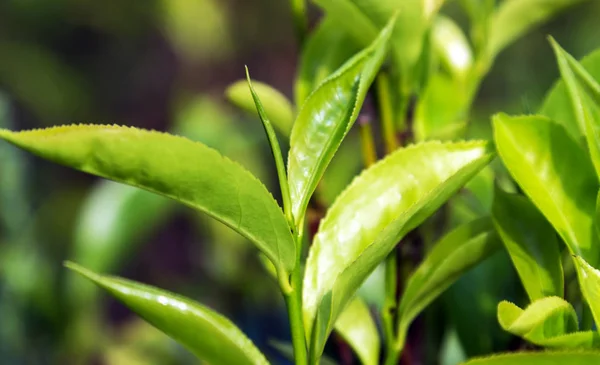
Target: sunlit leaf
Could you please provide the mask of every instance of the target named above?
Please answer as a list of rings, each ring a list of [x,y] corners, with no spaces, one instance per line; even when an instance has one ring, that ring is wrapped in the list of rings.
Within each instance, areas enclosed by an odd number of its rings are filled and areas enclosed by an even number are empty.
[[[288,174],[292,204],[292,212],[297,225],[303,221],[305,209],[311,196],[325,169],[331,160],[343,139],[356,119],[369,87],[373,80],[387,52],[388,39],[395,23],[393,18],[373,44],[348,61],[338,70],[324,81],[310,96],[300,110],[292,130],[288,160]]]
[[[460,226],[446,235],[436,244],[406,283],[406,287],[402,295],[398,312],[398,326],[399,348],[403,347],[407,331],[414,318],[464,273],[484,260],[501,247],[499,239],[495,232],[490,218],[481,218]]]
[[[380,343],[379,332],[367,305],[362,299],[356,297],[350,301],[337,320],[335,324],[335,329],[355,352],[363,365],[379,365]]]
[[[275,128],[284,136],[289,137],[294,119],[293,107],[287,97],[275,89],[268,85],[254,80],[252,84],[263,105],[266,115],[268,115]],[[230,102],[252,115],[256,115],[256,107],[251,93],[248,88],[248,84],[246,80],[240,80],[231,85],[226,89],[225,93]]]
[[[548,296],[563,296],[564,290],[563,272],[558,244],[554,230],[544,217],[527,198],[514,194],[509,194],[496,188],[493,210],[493,215],[495,226],[504,244],[519,275],[527,293],[532,301]]]
[[[581,257],[577,256],[574,258],[580,277],[580,286],[584,297],[590,307],[596,324],[600,323],[600,271],[593,267]]]
[[[153,287],[117,277],[102,276],[73,263],[67,263],[66,266],[94,282],[154,326],[183,345],[201,359],[213,364],[254,364],[269,364],[264,356],[253,344],[232,322],[209,308],[182,296]]]
[[[494,116],[494,137],[498,152],[510,173],[526,194],[558,232],[567,245],[572,254],[576,254],[593,262],[599,262],[600,247],[595,236],[593,222],[595,211],[595,197],[598,190],[598,182],[590,158],[580,146],[570,138],[563,127],[542,116],[526,116],[512,117],[502,114]]]
[[[585,143],[584,133],[577,123],[577,117],[572,107],[571,100],[568,94],[563,80],[559,79],[552,89],[547,94],[540,110],[540,113],[563,125],[570,134],[576,141]],[[592,52],[581,60],[580,64],[589,74],[594,80],[600,80],[600,49]]]
[[[577,347],[583,344],[579,342],[575,342],[573,346],[565,339],[564,335],[575,333],[578,329],[578,320],[575,311],[571,305],[560,297],[551,296],[539,299],[533,302],[524,310],[512,303],[505,301],[500,302],[498,306],[498,319],[501,326],[504,330],[513,334],[521,337],[532,343],[542,346],[555,347]],[[593,332],[580,332],[591,342],[593,342]],[[561,341],[556,341],[557,337]]]
[[[577,365],[586,365],[600,362],[600,352],[582,352],[578,351],[570,352],[565,351],[561,352],[525,353],[525,352],[498,355],[494,355],[490,357],[474,359],[463,364],[466,365],[558,365],[562,364]]]
[[[445,69],[456,79],[463,80],[467,75],[471,69],[473,61],[473,57],[469,42],[459,26],[450,18],[440,15],[435,18],[432,27],[432,38],[433,46]]]
[[[303,301],[304,321],[313,354],[319,355],[337,317],[363,281],[387,255],[405,234],[419,225],[494,157],[486,142],[474,141],[442,144],[438,142],[423,143],[398,150],[365,171],[339,196],[322,221],[309,253],[303,287]]]
[[[600,86],[586,70],[570,55],[555,42],[551,37],[550,41],[554,49],[562,78],[565,84],[578,125],[586,137],[588,147],[597,175],[600,176]]]
[[[89,173],[137,187],[166,196],[206,213],[231,227],[250,240],[282,270],[290,271],[295,266],[295,245],[286,220],[280,208],[264,186],[253,176],[237,164],[222,156],[216,151],[202,144],[177,136],[125,127],[97,125],[74,125],[21,132],[0,131],[0,137],[43,158]]]
[[[458,136],[465,130],[467,117],[467,107],[468,99],[465,86],[460,80],[454,79],[439,71],[431,77],[425,89],[417,103],[415,110],[413,129],[416,141],[421,141],[435,139],[449,140],[454,139]]]
[[[501,4],[491,20],[491,25],[488,49],[492,57],[499,53],[503,49],[534,27],[548,20],[570,6],[583,2],[584,0],[503,0]]]
[[[303,105],[305,101],[313,90],[345,62],[348,59],[360,49],[360,48],[347,33],[342,30],[330,17],[325,16],[316,29],[312,31],[304,46],[300,57],[295,86],[295,101],[297,106]]]

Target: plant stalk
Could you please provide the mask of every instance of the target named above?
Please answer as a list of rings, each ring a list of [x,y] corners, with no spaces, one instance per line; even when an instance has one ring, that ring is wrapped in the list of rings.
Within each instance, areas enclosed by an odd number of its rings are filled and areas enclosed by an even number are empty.
[[[361,145],[361,150],[365,167],[369,167],[377,161],[377,157],[373,134],[372,129],[369,118],[363,115],[358,118],[359,130]]]
[[[294,227],[296,243],[296,265],[290,276],[290,282],[291,290],[285,291],[282,286],[282,291],[284,295],[289,319],[292,342],[294,353],[295,365],[308,365],[308,357],[302,309],[302,277],[301,256],[303,249],[303,221],[298,227]]]
[[[392,101],[390,93],[390,86],[389,75],[384,72],[380,72],[376,80],[376,85],[379,102],[379,114],[386,153],[388,154],[394,151],[398,148],[398,144],[394,122],[394,114],[392,105]]]
[[[382,322],[385,336],[386,358],[386,364],[396,364],[399,356],[399,352],[396,348],[397,341],[394,327],[396,308],[397,310],[397,279],[398,275],[396,250],[395,249],[387,256],[385,263],[385,297],[382,315]]]

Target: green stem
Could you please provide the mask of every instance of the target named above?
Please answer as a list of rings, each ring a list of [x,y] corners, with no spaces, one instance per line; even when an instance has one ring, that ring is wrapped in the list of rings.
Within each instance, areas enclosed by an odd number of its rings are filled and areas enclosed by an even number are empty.
[[[296,265],[290,276],[290,283],[288,291],[282,284],[282,291],[284,295],[289,318],[292,341],[294,351],[295,365],[308,365],[307,349],[303,319],[302,308],[302,277],[301,256],[303,247],[303,222],[298,227],[294,227],[296,242]]]
[[[377,78],[376,83],[377,92],[379,100],[379,113],[386,152],[388,154],[396,150],[398,146],[398,144],[394,122],[394,116],[392,102],[390,92],[390,83],[388,74],[384,72],[380,72]]]
[[[302,47],[304,43],[306,37],[307,27],[307,9],[306,0],[291,0],[291,3],[293,15],[296,34],[300,47]]]
[[[295,365],[306,365],[308,364],[306,343],[301,304],[301,278],[299,269],[295,269],[291,276],[292,287],[292,291],[285,296],[286,303],[290,324],[292,343],[294,351]]]
[[[363,116],[359,118],[359,130],[361,145],[361,149],[364,163],[366,168],[375,163],[377,160],[376,150],[371,126],[370,121]]]
[[[385,297],[382,316],[383,327],[385,335],[386,355],[386,364],[390,361],[396,360],[393,364],[397,363],[397,359],[399,355],[399,351],[396,350],[396,345],[397,341],[394,329],[394,318],[397,307],[397,301],[396,297],[397,291],[397,260],[396,251],[394,250],[387,256],[385,263]]]

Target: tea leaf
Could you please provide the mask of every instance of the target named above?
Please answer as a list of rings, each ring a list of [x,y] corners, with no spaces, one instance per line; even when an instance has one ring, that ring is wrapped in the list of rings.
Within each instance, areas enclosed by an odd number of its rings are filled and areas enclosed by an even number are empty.
[[[247,82],[260,119],[267,135],[276,167],[284,208],[284,212],[290,226],[290,228],[293,224],[293,219],[291,215],[291,204],[286,171],[279,143],[272,125],[267,115],[260,99],[252,84],[248,69],[246,66],[246,72]]]
[[[300,57],[297,75],[295,85],[295,99],[296,105],[301,106],[316,87],[344,63],[348,59],[360,49],[351,37],[346,33],[329,17],[325,16],[316,29],[312,31],[304,46]]]
[[[514,41],[534,27],[550,19],[568,7],[586,1],[584,0],[504,0],[499,7],[491,20],[491,26],[488,44],[488,50],[492,58]]]
[[[285,95],[268,85],[260,82],[254,81],[253,86],[257,94],[260,98],[263,104],[266,115],[270,116],[273,126],[284,136],[289,138],[291,132],[294,119],[294,114],[292,105]],[[246,80],[240,80],[231,85],[226,89],[225,94],[229,101],[254,116],[256,112],[256,107],[251,93],[248,89],[248,85]]]
[[[559,297],[546,297],[533,302],[524,310],[509,302],[505,301],[500,302],[498,306],[498,319],[501,326],[504,330],[527,340],[528,341],[541,346],[548,346],[546,341],[550,339],[577,331],[578,327],[578,323],[577,316],[571,304]],[[569,344],[559,343],[560,347]],[[556,342],[550,344],[557,346]]]
[[[393,47],[394,61],[401,76],[402,88],[406,94],[414,83],[416,74],[414,69],[422,52],[423,40],[431,22],[437,12],[445,0],[406,0],[402,1],[388,0],[314,0],[324,11],[329,16],[361,45],[367,44],[375,37],[377,30],[382,28],[393,14],[398,13],[398,20],[391,39]]]
[[[592,262],[598,262],[600,247],[594,234],[593,219],[595,212],[595,200],[589,198],[597,195],[598,184],[593,165],[588,156],[579,145],[570,138],[563,127],[542,116],[526,116],[512,117],[502,114],[494,116],[494,137],[498,152],[510,173],[526,194],[558,232],[567,245],[571,253],[581,256]]]
[[[432,25],[432,34],[433,46],[437,54],[441,61],[442,65],[455,79],[464,80],[467,76],[471,69],[473,61],[473,56],[469,42],[462,30],[452,19],[441,15],[436,17]]]
[[[117,277],[99,275],[76,264],[68,262],[64,265],[94,282],[139,315],[148,322],[187,348],[202,360],[215,364],[269,364],[264,356],[244,334],[231,322],[226,318],[206,307],[185,297],[153,287]]]
[[[600,238],[600,189],[599,191],[596,200],[596,207],[594,219],[594,223],[596,230],[597,237]]]
[[[379,364],[380,347],[380,340],[377,328],[366,303],[358,297],[354,297],[342,312],[335,323],[335,331],[341,335],[341,336],[355,352],[363,365],[375,365]]]
[[[398,150],[364,171],[336,200],[321,223],[308,256],[303,288],[303,309],[308,338],[312,336],[311,351],[318,356],[321,352],[336,319],[361,283],[387,255],[405,234],[419,225],[474,175],[492,159],[493,155],[486,142],[475,141],[443,144],[437,142],[422,143]]]
[[[488,357],[473,359],[463,364],[465,365],[557,365],[561,364],[578,365],[586,365],[600,362],[600,353],[595,352],[566,351],[562,352],[548,352],[528,353],[522,352],[518,353],[495,355]]]
[[[467,117],[467,108],[469,99],[466,93],[465,85],[459,80],[454,79],[441,72],[439,72],[431,76],[430,80],[416,105],[413,129],[416,141],[421,141],[434,139],[449,140],[455,139],[460,133],[465,130]]]
[[[540,113],[563,125],[570,134],[576,141],[585,143],[584,132],[579,126],[577,122],[577,117],[572,107],[571,99],[568,94],[563,80],[559,79],[545,97]],[[580,64],[594,80],[600,80],[600,49],[592,52],[582,59]]]
[[[399,339],[398,347],[402,348],[409,327],[414,318],[463,274],[501,248],[501,244],[495,232],[491,219],[486,217],[478,219],[460,226],[443,237],[432,249],[414,273],[408,280],[404,291],[402,295],[398,311],[398,335]]]
[[[494,224],[508,252],[529,297],[533,301],[549,296],[563,296],[564,286],[563,272],[558,244],[554,230],[544,217],[527,198],[514,194],[509,194],[496,188],[493,210]]]
[[[175,202],[150,192],[110,181],[99,181],[92,189],[84,201],[74,233],[74,242],[71,255],[73,259],[94,270],[101,271],[111,271],[118,267],[143,241],[166,217],[172,209]],[[78,299],[86,299],[90,293],[77,287],[72,295]]]
[[[579,127],[586,137],[587,143],[590,153],[597,175],[600,176],[600,110],[598,109],[600,105],[600,86],[577,61],[556,43],[553,38],[550,38],[558,63],[561,75],[566,87]]]
[[[254,243],[275,265],[281,271],[291,271],[295,264],[295,245],[289,227],[281,210],[266,188],[250,173],[237,164],[222,156],[216,151],[202,144],[168,134],[116,126],[88,125],[73,125],[21,132],[0,131],[0,138],[44,158],[82,171],[144,189],[176,200],[186,205],[204,212],[234,229]]]
[[[302,107],[294,124],[291,136],[288,160],[288,175],[292,205],[292,211],[297,227],[303,221],[305,210],[311,195],[336,151],[355,120],[362,105],[368,89],[380,67],[386,54],[389,37],[395,23],[393,18],[373,44],[355,56],[329,77],[312,93]]]
[[[581,291],[591,310],[596,324],[600,323],[600,271],[593,267],[581,257],[575,255],[574,259],[579,274]]]

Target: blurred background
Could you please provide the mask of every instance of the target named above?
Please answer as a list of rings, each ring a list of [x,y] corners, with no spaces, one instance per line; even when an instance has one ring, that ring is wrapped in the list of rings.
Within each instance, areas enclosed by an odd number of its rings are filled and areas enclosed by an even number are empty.
[[[98,364],[117,365],[197,363],[189,353],[89,284],[80,281],[61,266],[66,258],[100,272],[116,274],[189,296],[230,317],[276,363],[287,363],[271,340],[289,341],[287,318],[277,286],[265,272],[249,242],[224,226],[161,197],[99,179],[31,157],[3,143],[0,147],[0,364]],[[254,172],[273,192],[279,190],[268,144],[256,115],[244,113],[227,103],[224,93],[229,85],[244,77],[244,65],[248,65],[253,79],[267,83],[292,99],[298,55],[289,5],[286,1],[258,0],[148,0],[144,1],[38,0],[0,0],[0,127],[18,130],[72,123],[114,123],[178,133],[212,146]],[[482,86],[472,112],[473,135],[489,136],[489,116],[496,112],[524,113],[537,111],[546,91],[559,75],[546,35],[550,34],[573,55],[579,58],[600,46],[597,28],[600,2],[588,0],[525,36],[501,54]],[[421,317],[411,338],[428,343],[437,355],[426,363],[452,364],[464,357],[509,349],[515,346],[496,324],[495,307],[499,300],[521,296],[519,283],[505,254],[500,253],[465,276]],[[355,134],[351,134],[329,171],[322,198],[327,205],[362,166]],[[360,293],[376,308],[381,301],[383,286],[376,273]],[[356,363],[341,340],[334,337],[326,352],[343,364]],[[442,10],[464,25],[467,18],[452,0]],[[311,6],[311,25],[316,24],[321,14]],[[475,327],[488,336],[474,335],[463,329]],[[463,303],[459,308],[448,309],[448,303]]]

